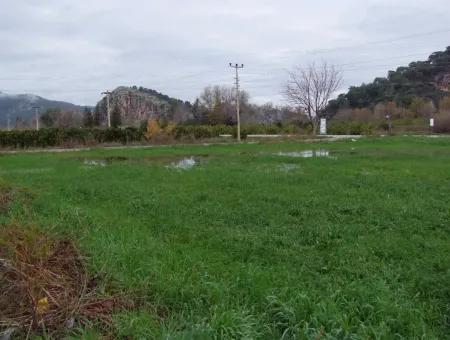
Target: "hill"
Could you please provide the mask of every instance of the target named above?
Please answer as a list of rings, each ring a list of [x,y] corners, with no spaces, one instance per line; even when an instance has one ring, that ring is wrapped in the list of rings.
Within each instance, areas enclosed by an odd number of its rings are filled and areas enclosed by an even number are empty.
[[[450,47],[447,47],[445,51],[435,52],[431,54],[428,60],[413,62],[407,66],[398,68],[394,71],[389,71],[387,77],[383,77],[377,78],[371,83],[358,86],[352,86],[347,93],[339,95],[338,99],[330,101],[327,111],[331,114],[335,114],[340,108],[373,108],[377,103],[396,102],[397,106],[408,107],[417,96],[432,101],[435,105],[444,97],[450,95]]]
[[[118,110],[121,116],[123,125],[135,125],[144,120],[149,118],[166,119],[172,121],[179,121],[186,120],[191,114],[191,104],[175,98],[165,95],[154,90],[136,86],[130,87],[120,86],[111,92],[110,97],[110,103],[111,111]],[[106,114],[106,98],[103,99],[97,103],[95,111]]]
[[[0,127],[5,127],[7,124],[8,114],[12,125],[18,117],[24,120],[32,120],[34,116],[34,107],[39,107],[41,113],[48,109],[60,109],[66,111],[82,112],[82,107],[67,102],[50,100],[31,94],[7,94],[0,92]]]

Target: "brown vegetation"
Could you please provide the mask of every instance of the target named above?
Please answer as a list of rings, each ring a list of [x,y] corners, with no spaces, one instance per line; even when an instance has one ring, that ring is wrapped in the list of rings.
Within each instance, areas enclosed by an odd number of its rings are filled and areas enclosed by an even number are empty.
[[[111,314],[114,310],[125,307],[123,303],[119,298],[108,296],[104,297],[99,295],[97,287],[97,280],[89,276],[83,263],[83,259],[72,242],[67,239],[52,238],[45,234],[33,229],[22,229],[16,226],[1,226],[0,234],[0,329],[12,329],[16,332],[29,336],[33,332],[39,332],[49,334],[57,334],[78,324],[83,324],[88,321],[95,321],[107,326],[111,323]]]

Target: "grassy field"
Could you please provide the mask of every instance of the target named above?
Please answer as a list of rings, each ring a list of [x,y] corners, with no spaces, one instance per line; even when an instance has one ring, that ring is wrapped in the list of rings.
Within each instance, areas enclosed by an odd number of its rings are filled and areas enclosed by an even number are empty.
[[[180,339],[332,339],[450,338],[450,138],[393,137],[334,142],[307,143],[294,141],[233,145],[159,147],[147,149],[101,150],[55,154],[0,155],[0,185],[21,189],[10,211],[1,215],[0,224],[7,225],[13,221],[25,227],[36,226],[54,234],[71,236],[87,257],[92,273],[105,273],[105,289],[127,292],[139,301],[138,308],[114,315],[114,331],[118,338],[147,339],[155,338]],[[192,155],[197,162],[191,169],[180,169],[175,166],[179,160]],[[306,150],[322,150],[309,159],[293,153]],[[79,336],[96,338],[96,328],[80,330]]]

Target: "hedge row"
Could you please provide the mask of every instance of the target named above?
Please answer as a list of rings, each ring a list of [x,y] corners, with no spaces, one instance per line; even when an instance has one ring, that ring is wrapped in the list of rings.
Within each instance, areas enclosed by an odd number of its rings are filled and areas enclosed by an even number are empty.
[[[446,116],[448,117],[440,117],[436,119],[434,128],[433,129],[434,132],[437,133],[450,133],[450,116]]]
[[[127,128],[94,129],[80,128],[64,129],[58,128],[46,128],[38,131],[34,130],[26,130],[0,131],[0,147],[7,148],[41,148],[74,145],[87,145],[107,143],[120,143],[125,144],[135,142],[141,142],[145,141],[145,137],[146,127],[140,128],[129,127]],[[236,136],[236,127],[224,125],[179,125],[167,132],[162,131],[160,134],[176,139],[187,138],[203,139],[216,138],[222,135],[231,135]],[[270,125],[257,124],[242,126],[241,133],[242,139],[251,134],[303,134],[311,132],[307,127],[302,127],[295,125]]]
[[[328,130],[328,134],[341,135],[370,135],[374,133],[376,129],[376,126],[370,123],[352,122],[341,122],[337,123],[333,123],[329,126]]]
[[[82,145],[103,143],[118,142],[125,144],[131,142],[143,141],[144,135],[143,129],[132,128],[118,129],[113,128],[109,129],[71,129],[50,128],[46,129],[42,129],[38,131],[34,130],[26,130],[4,131],[0,131],[0,147],[22,148],[39,147],[51,147],[67,145]]]
[[[384,133],[388,131],[389,127],[387,122],[382,122],[377,124],[373,123],[365,123],[352,121],[354,122],[332,122],[328,129],[328,133],[339,135],[345,134],[354,135],[370,135],[376,133]],[[410,132],[423,133],[430,133],[429,121],[421,119],[409,120],[403,119],[401,120],[396,120],[392,121],[392,130],[396,133]],[[432,130],[435,133],[450,133],[450,116],[444,116],[435,118],[435,124]]]
[[[66,129],[54,128],[42,129],[38,131],[30,130],[0,131],[0,147],[7,148],[55,147],[69,145],[86,145],[108,143],[120,143],[124,144],[136,142],[142,142],[146,140],[145,136],[146,128],[141,128],[127,127],[129,128],[91,129],[80,128]],[[231,135],[236,136],[236,127],[224,125],[179,125],[167,132],[162,131],[161,134],[171,138],[179,139],[184,138],[206,139],[211,138],[216,138],[222,135]],[[242,126],[241,133],[242,138],[246,138],[247,135],[254,134],[307,134],[311,133],[311,127],[307,126],[289,125],[270,125],[257,124]],[[371,123],[349,122],[332,122],[329,127],[328,134],[360,134],[369,135],[374,133],[378,127]],[[449,132],[449,120],[442,120],[435,128],[435,132]]]
[[[173,133],[176,138],[189,137],[198,139],[207,138],[215,138],[221,135],[232,135],[236,137],[237,131],[235,126],[219,125],[209,126],[211,125],[179,125],[174,129]],[[256,124],[252,125],[245,125],[241,127],[241,137],[245,139],[247,135],[262,134],[303,134],[308,133],[312,130],[309,128],[304,128],[297,125],[273,125]]]

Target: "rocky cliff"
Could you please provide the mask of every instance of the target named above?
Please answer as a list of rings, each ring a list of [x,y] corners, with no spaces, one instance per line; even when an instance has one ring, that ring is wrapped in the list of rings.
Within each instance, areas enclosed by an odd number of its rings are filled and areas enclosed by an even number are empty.
[[[120,86],[111,92],[110,97],[110,107],[111,111],[117,108],[120,112],[123,125],[135,125],[150,118],[173,120],[179,121],[189,118],[191,104],[165,95],[153,90],[135,86],[131,87]],[[97,105],[97,110],[106,111],[106,100],[104,97]]]

